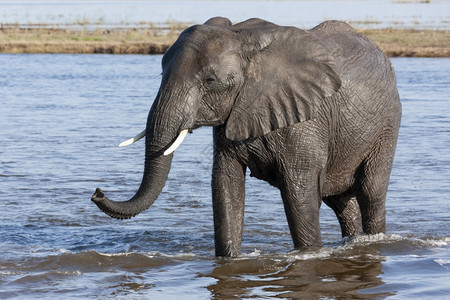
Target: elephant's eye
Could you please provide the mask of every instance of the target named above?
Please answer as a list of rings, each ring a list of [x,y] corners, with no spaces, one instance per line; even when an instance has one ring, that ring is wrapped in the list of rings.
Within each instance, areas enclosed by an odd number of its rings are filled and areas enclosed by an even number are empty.
[[[207,77],[205,80],[206,85],[210,85],[214,83],[216,80],[214,77]]]

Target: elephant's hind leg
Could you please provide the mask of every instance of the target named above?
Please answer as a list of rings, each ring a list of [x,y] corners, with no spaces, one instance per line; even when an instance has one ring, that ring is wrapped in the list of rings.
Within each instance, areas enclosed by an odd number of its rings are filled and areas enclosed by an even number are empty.
[[[357,179],[355,188],[358,202],[361,212],[363,231],[367,234],[371,234],[384,233],[386,228],[385,219],[386,211],[385,206],[385,202],[394,155],[397,135],[397,130],[391,129],[381,136],[366,159],[361,164],[357,171],[356,178]]]
[[[342,237],[351,236],[355,236],[363,232],[362,225],[360,209],[355,195],[350,193],[345,193],[345,194],[327,197],[326,196],[323,200],[335,213],[338,219],[341,229]]]
[[[319,175],[306,175],[303,172],[294,178],[286,176],[280,188],[290,232],[296,249],[308,247],[318,247],[322,246],[319,222],[320,198],[320,189],[319,184],[320,180],[314,180],[312,181],[308,178],[319,178]]]

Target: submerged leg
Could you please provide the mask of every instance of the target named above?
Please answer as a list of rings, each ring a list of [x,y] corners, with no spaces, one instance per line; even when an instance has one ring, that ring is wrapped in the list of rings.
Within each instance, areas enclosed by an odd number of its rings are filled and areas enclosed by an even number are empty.
[[[212,191],[215,237],[215,250],[216,256],[224,256],[233,257],[238,256],[241,252],[241,244],[244,215],[245,197],[245,176],[246,168],[234,159],[227,157],[221,153],[214,156],[212,180]]]
[[[301,174],[292,178],[285,178],[283,183],[280,188],[287,219],[295,249],[314,246],[321,247],[321,238],[319,220],[319,214],[321,201],[320,196],[320,180],[311,180],[311,178],[317,178],[321,175],[312,176]]]
[[[357,172],[356,190],[357,200],[361,211],[362,223],[364,233],[369,234],[384,233],[386,229],[385,218],[386,213],[385,206],[385,202],[394,155],[398,129],[390,128],[389,130],[385,130],[383,135],[380,136],[378,143],[376,143],[366,159],[361,165]]]
[[[343,194],[345,195],[340,195],[328,197],[324,198],[323,200],[329,207],[333,209],[338,219],[341,229],[342,237],[349,236],[355,236],[358,234],[363,232],[362,225],[360,209],[356,197],[352,194]]]

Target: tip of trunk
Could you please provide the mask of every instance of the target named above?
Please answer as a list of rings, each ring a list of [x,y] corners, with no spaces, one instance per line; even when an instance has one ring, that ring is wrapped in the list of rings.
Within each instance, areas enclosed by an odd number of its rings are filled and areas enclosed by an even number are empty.
[[[91,201],[95,203],[103,212],[111,217],[118,219],[128,219],[135,216],[137,214],[129,214],[118,212],[118,211],[114,209],[114,201],[109,200],[105,195],[103,191],[99,188],[97,188],[95,192],[91,198]]]

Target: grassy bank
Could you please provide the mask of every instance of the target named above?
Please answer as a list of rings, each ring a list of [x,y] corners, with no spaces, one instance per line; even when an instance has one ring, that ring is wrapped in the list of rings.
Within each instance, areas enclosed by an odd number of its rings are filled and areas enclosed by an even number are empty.
[[[377,43],[378,46],[386,52],[388,56],[395,57],[450,57],[450,31],[432,30],[397,29],[381,29],[379,30],[359,30],[359,32],[365,35]]]
[[[164,53],[177,38],[182,29],[167,29],[163,30],[150,28],[144,29],[101,29],[89,30],[83,29],[79,30],[41,27],[35,28],[25,28],[14,27],[10,28],[0,28],[0,53],[79,53],[83,54],[92,53],[127,54],[157,54]]]
[[[186,24],[174,24],[165,28],[158,28],[150,26],[143,28],[119,29],[95,29],[91,30],[83,29],[77,30],[69,29],[38,27],[31,28],[9,27],[0,27],[0,53],[99,53],[122,54],[159,54],[164,53],[176,39],[181,31],[185,28]],[[420,57],[450,57],[450,31],[426,30],[389,29],[378,29],[376,30],[360,30],[360,32],[373,40],[390,56],[395,57],[399,56]]]

